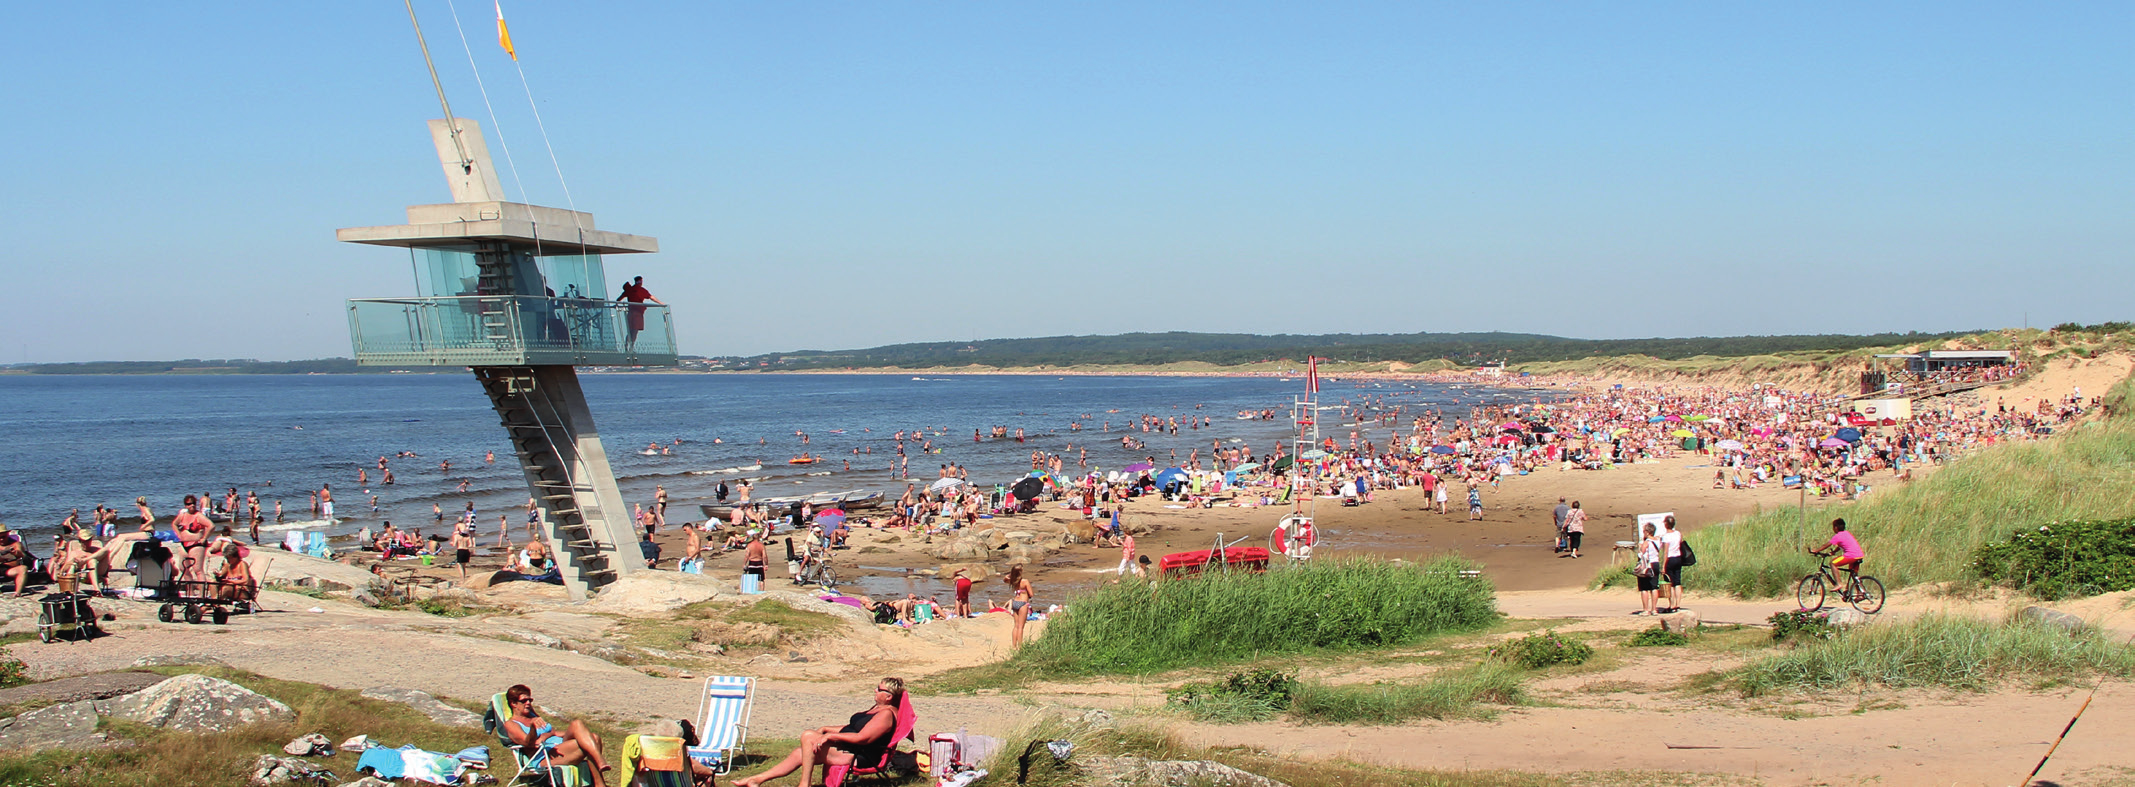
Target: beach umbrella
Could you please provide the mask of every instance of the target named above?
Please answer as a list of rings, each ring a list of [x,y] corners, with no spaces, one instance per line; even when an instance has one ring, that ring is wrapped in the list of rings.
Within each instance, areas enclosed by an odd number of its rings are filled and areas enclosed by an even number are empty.
[[[1619,436],[1629,433],[1631,430],[1626,427],[1619,427],[1610,433],[1612,437]]]
[[[1248,462],[1233,468],[1233,472],[1247,472],[1258,469],[1261,465],[1258,463]]]
[[[1518,422],[1509,422],[1501,425],[1501,429],[1507,430],[1518,431],[1524,430],[1527,427],[1523,424]]]
[[[1555,432],[1554,428],[1547,425],[1541,425],[1534,427],[1533,431],[1539,434],[1547,434]]]
[[[1711,417],[1709,416],[1700,414],[1698,415],[1693,415],[1686,418],[1684,420],[1692,422],[1699,422],[1707,420]]]
[[[1153,469],[1153,465],[1146,462],[1137,462],[1124,467],[1123,471],[1129,473],[1135,473],[1148,471]]]
[[[1280,472],[1289,468],[1294,464],[1293,458],[1289,456],[1279,456],[1269,466],[1270,472]]]
[[[1846,427],[1838,430],[1834,436],[1838,439],[1849,443],[1858,442],[1862,436],[1858,429],[1851,427]]]
[[[1730,439],[1719,441],[1715,446],[1722,450],[1742,450],[1744,447],[1742,443],[1735,440]]]
[[[828,528],[834,528],[844,523],[847,517],[843,510],[832,508],[816,514],[816,523]]]
[[[1303,459],[1312,460],[1323,458],[1328,455],[1325,451],[1318,449],[1313,449],[1301,455]]]
[[[1519,438],[1509,435],[1502,435],[1495,441],[1498,443],[1507,445],[1519,443]]]
[[[1685,419],[1677,415],[1669,415],[1662,420],[1669,422],[1681,422]]]
[[[1666,418],[1659,416],[1652,416],[1647,419],[1647,423],[1660,423],[1666,421]]]
[[[937,492],[957,487],[965,483],[963,480],[956,478],[943,478],[932,483],[928,488],[930,492]]]
[[[1043,491],[1044,483],[1042,479],[1034,477],[1027,477],[1013,484],[1011,492],[1017,500],[1033,500]]]
[[[1670,435],[1681,438],[1695,437],[1695,433],[1686,429],[1678,429],[1671,432]]]
[[[1160,487],[1168,484],[1175,480],[1182,482],[1187,481],[1188,473],[1179,467],[1169,467],[1153,475],[1153,481]]]
[[[1435,445],[1430,447],[1430,452],[1434,454],[1445,455],[1450,455],[1457,452],[1453,447],[1446,445]]]
[[[1817,445],[1823,448],[1842,448],[1851,445],[1845,441],[1835,438],[1826,438]]]

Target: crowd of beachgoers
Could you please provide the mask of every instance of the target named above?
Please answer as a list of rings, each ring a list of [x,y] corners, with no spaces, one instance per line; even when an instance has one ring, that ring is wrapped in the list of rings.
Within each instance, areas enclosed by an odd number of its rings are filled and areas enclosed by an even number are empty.
[[[1604,386],[1538,391],[1524,400],[1457,408],[1419,404],[1398,392],[1348,391],[1316,410],[1239,412],[1238,420],[1302,420],[1316,439],[1283,440],[1258,448],[1235,437],[1107,470],[1091,466],[1088,440],[1140,446],[1147,435],[1189,433],[1216,425],[1213,416],[1084,414],[1045,438],[1085,441],[1053,452],[1008,426],[974,429],[973,440],[1031,440],[1028,475],[974,483],[967,468],[943,462],[932,479],[909,482],[896,499],[870,511],[820,511],[806,503],[753,504],[751,484],[737,479],[727,519],[683,523],[678,550],[661,548],[657,536],[673,542],[665,487],[632,508],[648,566],[693,569],[710,553],[746,548],[752,536],[787,539],[790,563],[803,568],[840,545],[856,526],[950,534],[986,519],[1032,513],[1042,505],[1074,507],[1094,524],[1099,543],[1116,547],[1125,539],[1120,516],[1128,501],[1155,494],[1176,507],[1301,507],[1309,497],[1370,499],[1375,491],[1420,486],[1439,511],[1464,507],[1479,518],[1486,493],[1511,478],[1545,469],[1594,470],[1692,453],[1709,459],[1714,489],[1803,488],[1810,495],[1855,497],[1871,489],[1870,474],[1905,480],[1913,470],[1989,444],[2040,439],[2097,404],[2077,390],[2059,398],[2024,402],[1921,400],[1904,420],[1857,414],[1848,398],[1760,385],[1744,389],[1692,386]],[[242,558],[258,540],[257,524],[269,516],[255,496],[231,490],[187,496],[175,514],[159,518],[145,497],[135,503],[134,527],[124,527],[114,507],[66,516],[49,562],[35,557],[19,533],[7,533],[0,563],[17,578],[87,569],[95,585],[129,558],[133,543],[170,544],[170,576],[203,581],[219,574],[247,583]],[[360,533],[357,547],[384,559],[405,558],[453,566],[465,577],[475,555],[533,580],[559,581],[553,548],[545,544],[539,509],[530,498],[524,510],[524,537],[509,512],[485,527],[471,502],[460,512],[434,511],[434,533],[392,526]],[[931,452],[948,427],[893,432],[896,455]],[[359,473],[359,483],[392,481],[392,458],[380,457]],[[311,493],[313,516],[334,517],[330,483]],[[1958,380],[2015,378],[2020,367],[1950,373]],[[319,553],[323,546],[292,537],[282,548]]]

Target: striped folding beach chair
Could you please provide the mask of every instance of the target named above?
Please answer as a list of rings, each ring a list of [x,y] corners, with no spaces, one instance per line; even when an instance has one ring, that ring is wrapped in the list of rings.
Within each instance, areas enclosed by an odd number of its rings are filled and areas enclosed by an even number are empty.
[[[711,676],[706,679],[700,704],[698,734],[702,737],[698,745],[688,749],[689,757],[721,774],[731,772],[736,757],[743,752],[752,707],[754,679],[749,677],[725,676]]]

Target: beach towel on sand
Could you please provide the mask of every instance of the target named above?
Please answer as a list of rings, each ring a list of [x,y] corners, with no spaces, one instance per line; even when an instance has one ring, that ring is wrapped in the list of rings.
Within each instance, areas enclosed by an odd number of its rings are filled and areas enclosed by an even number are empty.
[[[379,779],[390,780],[406,778],[430,783],[447,785],[456,784],[461,762],[452,755],[427,751],[408,745],[397,749],[377,748],[366,750],[358,762],[358,770],[370,769]]]

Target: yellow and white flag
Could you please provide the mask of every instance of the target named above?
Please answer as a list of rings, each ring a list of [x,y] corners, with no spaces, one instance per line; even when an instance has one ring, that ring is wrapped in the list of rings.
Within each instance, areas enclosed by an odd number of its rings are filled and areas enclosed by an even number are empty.
[[[497,29],[499,44],[515,62],[516,54],[501,8],[501,0],[495,0]]]

